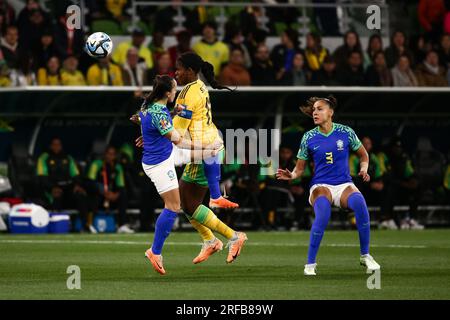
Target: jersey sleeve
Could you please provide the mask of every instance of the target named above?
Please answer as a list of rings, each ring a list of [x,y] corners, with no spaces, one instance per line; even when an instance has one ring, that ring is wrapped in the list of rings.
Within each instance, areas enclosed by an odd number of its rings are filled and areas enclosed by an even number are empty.
[[[39,158],[37,162],[37,175],[40,176],[48,176],[48,171],[47,160],[49,156],[48,153],[43,153]]]
[[[356,151],[360,148],[362,144],[361,142],[354,131],[354,130],[348,127],[349,143],[350,147],[352,151]]]
[[[298,153],[297,154],[297,158],[301,160],[309,160],[308,149],[308,144],[307,140],[306,135],[303,135]]]
[[[161,135],[165,135],[170,132],[174,129],[170,116],[165,113],[156,113],[152,115],[152,119],[154,127],[157,128]]]
[[[175,116],[173,120],[173,124],[175,128],[183,137],[191,123],[194,111],[196,111],[198,107],[199,101],[199,96],[192,92],[190,92],[186,87],[186,91],[182,90],[177,100],[177,103],[182,105],[184,108],[182,112]]]

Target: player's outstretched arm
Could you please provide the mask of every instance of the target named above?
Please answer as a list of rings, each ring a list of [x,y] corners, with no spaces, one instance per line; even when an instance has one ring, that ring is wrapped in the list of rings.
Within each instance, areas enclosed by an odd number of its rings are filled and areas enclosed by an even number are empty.
[[[277,171],[276,175],[277,179],[282,180],[293,180],[299,178],[303,173],[305,169],[306,165],[306,160],[298,159],[296,165],[296,166],[292,172],[287,169],[283,169],[279,168]]]
[[[363,180],[364,182],[368,182],[370,181],[370,177],[368,173],[367,174],[369,163],[369,156],[365,148],[361,144],[361,146],[356,152],[357,155],[359,159],[360,165],[360,170],[358,174]]]
[[[215,142],[211,144],[203,144],[199,141],[193,141],[186,139],[185,139],[181,136],[177,130],[172,130],[166,134],[165,137],[167,138],[178,147],[182,149],[199,150],[206,150],[204,149],[213,150],[219,150],[224,147],[223,146],[223,142],[219,141]]]

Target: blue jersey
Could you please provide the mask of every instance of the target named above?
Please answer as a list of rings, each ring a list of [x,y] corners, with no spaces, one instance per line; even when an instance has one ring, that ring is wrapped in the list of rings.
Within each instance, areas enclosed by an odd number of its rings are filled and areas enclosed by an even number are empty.
[[[303,160],[312,160],[314,164],[314,174],[310,185],[319,184],[324,184],[337,185],[345,183],[352,182],[349,170],[349,154],[350,150],[356,151],[360,148],[362,144],[353,130],[349,127],[341,124],[333,123],[331,131],[327,134],[322,133],[317,127],[307,132],[303,135],[298,153],[297,158]]]
[[[171,141],[163,136],[174,129],[169,111],[165,105],[154,103],[145,110],[138,113],[141,120],[141,127],[144,144],[143,149],[143,155],[142,162],[147,165],[153,165],[158,164],[169,158],[172,152],[173,146]]]

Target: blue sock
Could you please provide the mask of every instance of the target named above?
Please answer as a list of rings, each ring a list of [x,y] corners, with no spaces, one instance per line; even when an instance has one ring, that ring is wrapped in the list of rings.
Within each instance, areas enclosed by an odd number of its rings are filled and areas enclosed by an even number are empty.
[[[220,187],[221,171],[219,159],[218,155],[214,156],[216,157],[209,158],[203,161],[203,166],[205,175],[208,182],[209,189],[210,191],[210,195],[212,199],[217,199],[221,196]]]
[[[323,235],[329,221],[331,213],[331,204],[328,199],[324,196],[320,196],[315,200],[314,205],[315,219],[312,226],[310,237],[310,243],[308,253],[308,264],[312,264],[316,262],[316,258],[320,245]]]
[[[348,207],[354,211],[356,220],[357,228],[359,233],[360,245],[360,251],[361,255],[369,254],[370,232],[370,219],[367,206],[364,198],[362,194],[358,192],[353,192],[348,198]]]
[[[166,239],[169,235],[171,231],[177,216],[177,213],[170,210],[165,207],[158,218],[156,222],[155,229],[154,241],[152,245],[152,252],[157,255],[161,254],[162,249]]]

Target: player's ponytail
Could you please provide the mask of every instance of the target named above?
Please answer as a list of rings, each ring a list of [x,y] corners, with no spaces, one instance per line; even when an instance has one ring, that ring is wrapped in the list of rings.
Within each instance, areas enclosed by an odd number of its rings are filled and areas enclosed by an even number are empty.
[[[333,95],[329,95],[325,98],[317,97],[310,97],[306,102],[304,105],[300,106],[300,110],[305,114],[310,117],[312,117],[313,111],[313,107],[316,101],[325,101],[332,110],[336,109],[337,105],[337,100]]]
[[[221,90],[224,89],[231,91],[235,91],[227,86],[223,86],[217,82],[214,76],[214,69],[212,65],[208,62],[202,60],[201,71],[206,80],[210,85],[212,88]]]
[[[192,69],[196,75],[201,72],[205,79],[212,88],[217,89],[226,89],[230,91],[234,91],[234,90],[220,84],[215,80],[214,73],[214,69],[212,65],[208,62],[204,61],[200,56],[195,53],[191,52],[185,52],[178,58],[178,62],[186,69]]]
[[[142,111],[155,102],[164,98],[166,93],[171,91],[174,85],[173,78],[167,75],[157,75],[154,80],[153,87],[152,91],[146,96],[143,104],[141,108]]]

